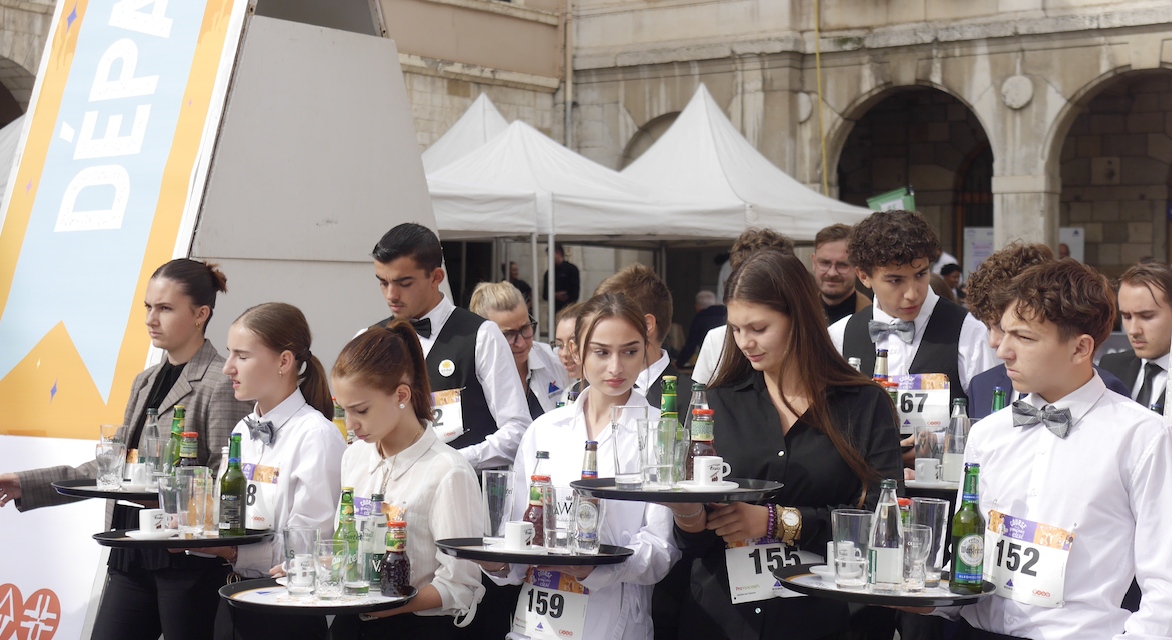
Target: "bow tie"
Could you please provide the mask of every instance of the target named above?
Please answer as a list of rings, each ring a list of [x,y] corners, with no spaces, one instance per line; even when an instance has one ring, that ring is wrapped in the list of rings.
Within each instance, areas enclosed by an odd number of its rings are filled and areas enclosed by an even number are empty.
[[[431,334],[431,323],[430,319],[424,318],[425,319],[413,320],[409,320],[410,324],[417,334],[423,338],[430,338]]]
[[[872,342],[876,343],[887,334],[894,334],[900,339],[909,345],[912,344],[914,337],[914,321],[906,321],[898,320],[892,323],[888,323],[872,320],[868,324],[868,332]]]
[[[248,427],[251,439],[260,441],[263,444],[269,444],[275,439],[275,432],[271,420],[260,420],[247,415],[244,419],[246,426]]]
[[[1069,409],[1058,409],[1051,405],[1045,405],[1041,410],[1026,402],[1019,400],[1012,403],[1013,427],[1020,427],[1028,426],[1040,423],[1044,424],[1046,428],[1059,437],[1065,439],[1072,425],[1072,417]]]

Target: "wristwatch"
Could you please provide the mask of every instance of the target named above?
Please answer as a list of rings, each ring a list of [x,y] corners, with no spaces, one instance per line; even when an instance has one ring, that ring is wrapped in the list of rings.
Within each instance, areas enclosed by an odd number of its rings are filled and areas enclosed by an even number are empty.
[[[782,542],[786,545],[793,545],[795,540],[799,537],[801,529],[801,515],[798,509],[790,507],[785,507],[781,509],[780,520],[782,527]]]

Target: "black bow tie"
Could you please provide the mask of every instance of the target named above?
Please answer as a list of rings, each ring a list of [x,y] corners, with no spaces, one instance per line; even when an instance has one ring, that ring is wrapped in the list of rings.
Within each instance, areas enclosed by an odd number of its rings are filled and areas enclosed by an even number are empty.
[[[263,444],[269,444],[275,439],[275,432],[271,420],[259,420],[250,416],[246,416],[244,420],[249,430],[251,439],[260,441]]]
[[[418,335],[423,338],[430,338],[431,334],[431,320],[425,317],[424,319],[410,320],[410,324]]]

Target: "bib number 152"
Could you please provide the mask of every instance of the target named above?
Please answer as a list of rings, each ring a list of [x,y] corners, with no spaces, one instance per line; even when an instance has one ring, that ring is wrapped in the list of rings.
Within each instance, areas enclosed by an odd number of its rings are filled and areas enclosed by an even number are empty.
[[[1032,547],[1023,548],[1019,543],[1007,542],[1003,537],[996,543],[996,565],[999,567],[1003,566],[1003,558],[1005,568],[1011,572],[1018,572],[1020,567],[1020,574],[1031,576],[1038,576],[1033,568],[1040,558],[1039,549]],[[1021,564],[1024,557],[1025,563]]]

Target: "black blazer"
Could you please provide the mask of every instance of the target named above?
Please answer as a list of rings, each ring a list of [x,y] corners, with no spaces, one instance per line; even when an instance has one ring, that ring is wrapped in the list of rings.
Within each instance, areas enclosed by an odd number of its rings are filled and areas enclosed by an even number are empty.
[[[995,387],[1000,387],[1006,390],[1007,394],[1012,391],[1012,383],[1007,374],[1005,365],[1001,364],[974,377],[970,383],[970,395],[971,401],[968,409],[969,417],[974,421],[984,418],[991,413],[993,393]],[[1095,367],[1108,389],[1126,397],[1130,397],[1131,390],[1111,372],[1101,367]]]
[[[1142,359],[1138,357],[1132,349],[1126,351],[1107,354],[1101,357],[1099,367],[1110,372],[1125,384],[1129,391],[1127,395],[1129,395],[1135,384],[1142,366]]]

